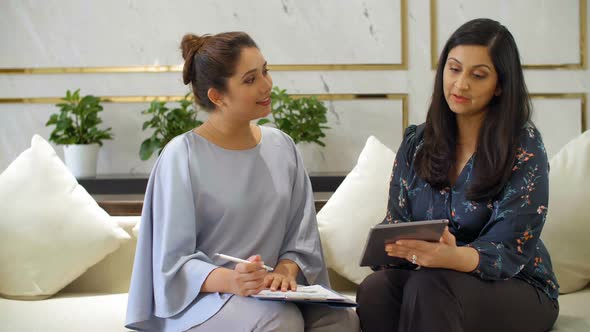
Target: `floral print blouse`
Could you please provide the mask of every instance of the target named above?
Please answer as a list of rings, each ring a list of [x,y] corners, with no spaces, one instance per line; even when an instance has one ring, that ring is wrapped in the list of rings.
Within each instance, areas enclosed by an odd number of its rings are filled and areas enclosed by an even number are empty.
[[[416,175],[413,163],[417,152],[423,142],[423,125],[407,127],[404,139],[397,153],[390,182],[388,208],[384,223],[408,222],[422,220],[449,219],[449,231],[456,237],[457,245],[474,247],[479,253],[479,266],[471,273],[485,280],[499,280],[513,278],[519,278],[543,290],[551,299],[556,300],[558,296],[558,284],[553,272],[549,254],[540,237],[547,213],[548,199],[548,177],[549,165],[544,146],[539,132],[531,126],[524,128],[521,137],[510,179],[496,199],[485,202],[475,202],[466,199],[466,192],[477,172],[473,167],[475,154],[469,160],[452,187],[437,191]]]

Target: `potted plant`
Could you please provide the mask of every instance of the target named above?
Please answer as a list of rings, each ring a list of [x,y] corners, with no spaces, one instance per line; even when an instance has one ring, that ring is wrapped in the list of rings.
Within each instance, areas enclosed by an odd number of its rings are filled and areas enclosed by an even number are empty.
[[[143,141],[140,148],[140,157],[143,161],[149,159],[155,151],[161,152],[164,147],[171,139],[196,127],[202,124],[202,121],[197,120],[197,111],[193,105],[193,101],[190,93],[185,95],[183,99],[179,101],[179,107],[173,108],[166,107],[166,102],[154,101],[151,103],[149,109],[142,111],[142,114],[148,114],[152,117],[143,123],[143,130],[150,128],[154,130],[151,136]]]
[[[103,140],[112,139],[111,128],[103,129],[99,129],[98,125],[103,122],[97,114],[103,110],[99,98],[91,95],[80,97],[80,91],[79,89],[74,92],[67,90],[65,98],[62,98],[63,102],[55,105],[60,108],[59,113],[52,114],[46,124],[46,126],[56,126],[48,139],[56,144],[64,146],[64,157],[66,164],[75,177],[87,177],[96,176],[97,155]]]
[[[261,119],[257,122],[260,126],[269,123],[286,133],[293,139],[296,144],[303,142],[314,143],[324,147],[326,145],[320,140],[326,136],[323,131],[330,128],[325,125],[327,122],[327,109],[325,105],[314,96],[308,97],[295,98],[288,95],[285,90],[275,86],[271,93],[271,114],[266,118]]]

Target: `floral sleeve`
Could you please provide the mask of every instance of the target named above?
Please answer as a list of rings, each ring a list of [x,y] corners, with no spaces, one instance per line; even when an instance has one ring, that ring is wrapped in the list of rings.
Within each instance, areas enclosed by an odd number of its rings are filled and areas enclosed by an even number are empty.
[[[411,125],[406,130],[404,134],[404,138],[396,154],[390,179],[388,205],[385,217],[381,224],[408,222],[412,220],[408,197],[408,178],[411,171],[411,162],[416,149],[416,138],[417,126]],[[374,266],[370,268],[375,271],[393,268],[402,269],[414,269],[418,266],[408,262],[402,261],[396,264],[389,264]]]
[[[413,160],[412,155],[414,150],[416,130],[417,126],[413,125],[407,128],[404,134],[404,139],[397,152],[390,179],[388,204],[386,216],[382,223],[394,223],[411,221],[411,213],[408,198],[408,176],[411,165],[410,161]]]
[[[480,262],[473,273],[484,279],[491,280],[508,279],[518,274],[528,262],[534,259],[537,244],[546,218],[548,201],[548,162],[545,150],[539,133],[534,128],[527,128],[516,155],[511,178],[498,199],[490,203],[489,207],[493,212],[488,222],[484,227],[476,240],[467,245],[476,249],[479,253]]]

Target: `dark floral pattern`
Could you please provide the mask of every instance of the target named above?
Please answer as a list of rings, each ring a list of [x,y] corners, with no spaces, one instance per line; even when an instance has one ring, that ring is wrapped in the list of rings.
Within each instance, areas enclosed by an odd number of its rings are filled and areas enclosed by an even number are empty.
[[[468,161],[452,188],[436,190],[416,175],[413,164],[417,152],[423,143],[420,133],[422,127],[410,126],[406,131],[404,140],[396,156],[390,183],[389,200],[385,223],[409,222],[418,220],[449,219],[449,230],[455,235],[458,245],[473,247],[480,253],[479,265],[472,273],[486,280],[500,280],[512,278],[520,278],[541,289],[552,299],[557,299],[559,286],[553,272],[549,254],[540,237],[547,213],[548,205],[548,174],[549,166],[544,146],[539,132],[533,126],[528,126],[523,131],[512,169],[512,175],[499,196],[492,200],[481,202],[476,202],[466,199],[466,192],[472,182],[477,176],[477,170],[473,168],[476,153]]]

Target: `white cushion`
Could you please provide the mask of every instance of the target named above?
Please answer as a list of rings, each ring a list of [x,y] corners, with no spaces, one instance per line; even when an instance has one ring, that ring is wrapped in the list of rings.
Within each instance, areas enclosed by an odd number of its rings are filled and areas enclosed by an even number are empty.
[[[541,236],[549,251],[560,288],[560,293],[568,293],[584,288],[590,280],[590,221],[590,130],[570,142],[559,151],[550,161],[550,193],[547,219]]]
[[[132,229],[132,234],[137,238],[139,235],[140,226],[140,222],[138,221]]]
[[[51,296],[61,289],[107,255],[120,247],[122,241],[130,239],[129,235],[112,221],[110,217],[77,182],[75,178],[59,158],[53,149],[42,137],[35,135],[32,139],[31,147],[19,155],[0,176],[0,295],[15,298],[41,298]]]
[[[135,252],[137,244],[136,238],[132,236],[130,240],[121,245],[121,247],[90,268],[83,274],[60,291],[61,293],[128,293]],[[140,216],[113,216],[110,218],[114,221],[128,233],[131,234],[133,226],[139,224]]]
[[[327,265],[340,275],[357,284],[361,283],[364,278],[372,272],[370,268],[358,266],[369,229],[383,220],[386,213],[390,177],[395,157],[394,153],[376,138],[370,136],[358,159],[357,164],[344,180],[321,210],[317,213],[318,226]]]

